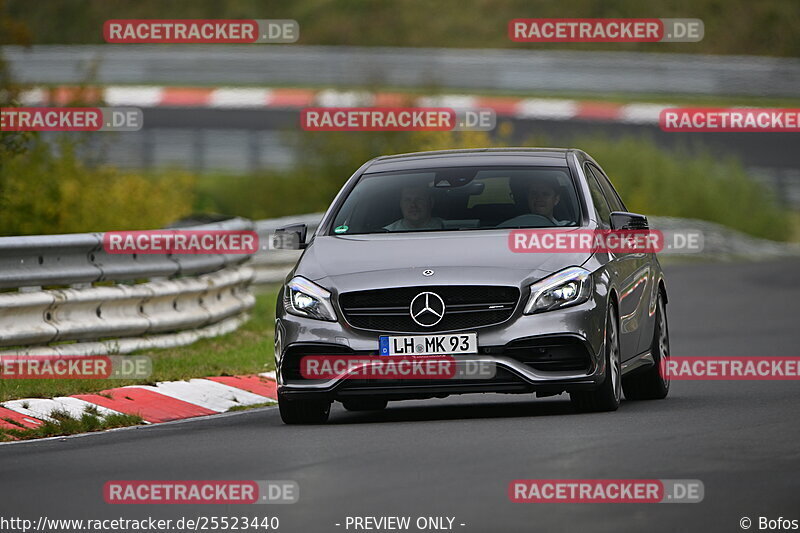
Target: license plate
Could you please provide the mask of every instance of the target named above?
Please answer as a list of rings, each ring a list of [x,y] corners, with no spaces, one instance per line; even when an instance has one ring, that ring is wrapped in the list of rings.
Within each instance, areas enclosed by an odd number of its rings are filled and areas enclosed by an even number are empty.
[[[390,356],[399,355],[441,355],[474,354],[478,352],[477,333],[464,333],[462,334],[428,335],[406,336],[380,336],[379,340],[380,350],[380,355]]]

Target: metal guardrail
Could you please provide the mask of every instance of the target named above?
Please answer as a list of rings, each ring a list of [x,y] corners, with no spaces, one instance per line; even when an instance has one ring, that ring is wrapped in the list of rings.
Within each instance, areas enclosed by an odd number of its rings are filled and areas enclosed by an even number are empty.
[[[103,250],[103,233],[0,238],[0,288],[17,290],[0,292],[0,347],[8,347],[0,355],[61,353],[78,355],[124,353],[147,347],[174,346],[235,328],[245,319],[247,311],[254,305],[254,297],[249,289],[255,275],[246,255],[109,254]],[[255,224],[249,220],[238,218],[219,223],[191,226],[192,230],[255,230]]]
[[[107,281],[128,281],[160,277],[180,276],[212,272],[226,266],[234,265],[245,261],[248,256],[207,254],[189,255],[155,254],[109,254],[102,249],[103,232],[82,234],[50,235],[0,238],[0,288],[24,288],[54,285],[68,285]],[[254,222],[244,219],[236,218],[224,222],[192,226],[196,230],[254,230]]]
[[[268,47],[247,45],[205,46],[133,45],[39,45],[34,47],[4,46],[2,51],[14,78],[23,83],[49,84],[90,82],[104,84],[265,85],[305,85],[339,87],[365,86],[430,87],[510,91],[599,92],[667,94],[736,95],[794,97],[800,84],[800,59],[787,58],[622,52],[545,51],[521,50],[272,45]]]

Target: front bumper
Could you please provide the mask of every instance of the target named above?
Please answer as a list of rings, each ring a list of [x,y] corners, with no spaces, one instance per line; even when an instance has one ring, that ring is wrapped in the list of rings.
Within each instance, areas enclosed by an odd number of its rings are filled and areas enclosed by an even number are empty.
[[[353,356],[378,355],[378,338],[380,333],[353,329],[338,322],[317,321],[282,313],[279,307],[276,328],[276,361],[278,392],[282,397],[339,400],[365,396],[391,400],[441,397],[453,394],[480,393],[537,393],[541,395],[593,389],[601,384],[605,373],[603,351],[605,303],[593,299],[579,306],[532,315],[517,314],[502,325],[474,329],[478,335],[479,353],[469,360],[495,364],[496,372],[493,378],[481,380],[475,379],[426,380],[416,379],[366,379],[343,376],[326,380],[306,380],[299,375],[299,360],[306,355],[330,355]]]

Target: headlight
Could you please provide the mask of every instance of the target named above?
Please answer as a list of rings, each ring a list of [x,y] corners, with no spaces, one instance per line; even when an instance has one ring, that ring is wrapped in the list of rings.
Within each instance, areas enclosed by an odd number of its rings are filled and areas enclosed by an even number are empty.
[[[286,286],[284,292],[284,307],[287,312],[291,314],[308,318],[331,321],[336,321],[336,315],[330,300],[331,293],[327,290],[302,277],[294,277]]]
[[[530,288],[530,297],[523,313],[528,314],[562,308],[582,303],[588,300],[591,295],[593,286],[591,273],[585,269],[578,267],[569,267],[535,283]]]

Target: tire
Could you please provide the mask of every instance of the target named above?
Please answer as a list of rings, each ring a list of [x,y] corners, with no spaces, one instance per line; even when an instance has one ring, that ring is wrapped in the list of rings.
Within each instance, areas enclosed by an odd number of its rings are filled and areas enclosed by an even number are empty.
[[[364,399],[356,399],[344,400],[342,403],[346,410],[355,412],[362,411],[377,411],[385,409],[388,404],[387,400],[372,399],[366,398]]]
[[[605,358],[605,373],[603,383],[594,391],[578,391],[570,393],[571,403],[580,412],[593,412],[616,411],[620,404],[622,392],[621,387],[621,366],[619,336],[619,328],[616,311],[613,306],[610,306],[607,314],[606,325],[606,336],[604,344]]]
[[[669,337],[665,303],[662,293],[659,291],[656,309],[656,317],[651,350],[655,365],[642,372],[635,374],[623,379],[623,388],[626,400],[639,400],[662,399],[668,395],[670,384],[669,376],[665,373],[666,364],[670,357],[669,346]]]
[[[279,395],[279,409],[282,421],[286,424],[292,425],[299,424],[323,424],[328,420],[330,412],[331,402],[326,400],[290,400]]]

